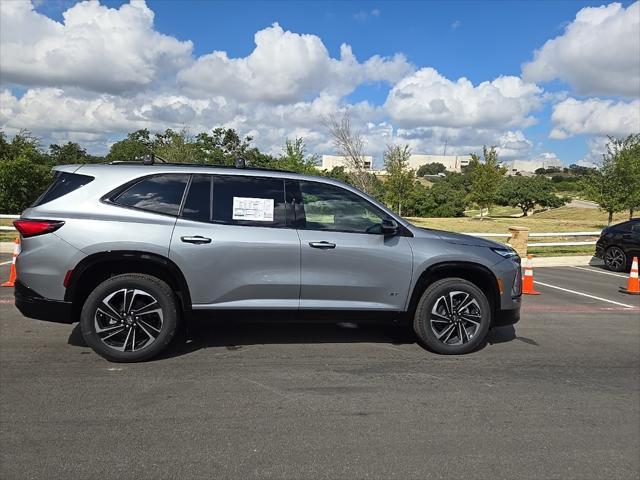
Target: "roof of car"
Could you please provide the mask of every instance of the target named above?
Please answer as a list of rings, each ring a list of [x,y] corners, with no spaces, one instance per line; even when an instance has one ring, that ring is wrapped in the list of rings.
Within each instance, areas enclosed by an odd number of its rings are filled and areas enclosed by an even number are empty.
[[[208,173],[226,175],[266,176],[277,178],[286,178],[319,182],[340,186],[347,189],[356,190],[353,186],[332,178],[319,175],[307,175],[285,170],[259,167],[240,167],[225,165],[177,163],[156,163],[150,164],[136,161],[126,162],[96,163],[61,165],[53,167],[53,170],[68,173],[76,173],[97,176],[102,173],[112,175],[117,172],[118,177],[125,176],[132,179],[139,177],[161,173]]]

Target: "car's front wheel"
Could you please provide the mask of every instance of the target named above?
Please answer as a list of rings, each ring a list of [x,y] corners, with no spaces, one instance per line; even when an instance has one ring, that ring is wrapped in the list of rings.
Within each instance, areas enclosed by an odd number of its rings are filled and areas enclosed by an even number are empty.
[[[125,274],[112,277],[99,284],[87,298],[82,310],[80,324],[83,337],[87,343],[96,353],[113,362],[134,362],[148,360],[162,351],[175,336],[179,318],[175,294],[167,284],[155,277],[141,274]]]
[[[414,330],[421,341],[431,350],[443,354],[462,354],[471,352],[478,347],[485,341],[491,322],[491,310],[489,302],[483,292],[475,284],[460,278],[448,278],[434,282],[423,292],[416,309],[414,320]]]
[[[624,251],[620,247],[614,246],[610,246],[605,252],[604,257],[604,261],[606,268],[612,271],[621,272],[626,270],[627,264],[627,257]]]

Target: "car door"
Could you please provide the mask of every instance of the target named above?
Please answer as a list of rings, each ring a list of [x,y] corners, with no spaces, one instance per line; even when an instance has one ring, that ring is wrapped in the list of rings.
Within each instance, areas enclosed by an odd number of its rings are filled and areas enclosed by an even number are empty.
[[[394,235],[381,234],[381,221],[388,218],[387,214],[360,195],[335,185],[310,181],[296,181],[289,189],[296,206],[295,214],[301,245],[301,276],[300,309],[326,309],[403,311],[411,282],[413,257],[407,237],[401,233]]]
[[[630,224],[630,231],[623,234],[623,248],[629,257],[640,256],[640,221],[637,221]]]
[[[171,239],[170,257],[181,269],[187,280],[194,309],[297,309],[299,304],[300,274],[300,243],[296,229],[287,224],[284,179],[243,175],[193,175]]]

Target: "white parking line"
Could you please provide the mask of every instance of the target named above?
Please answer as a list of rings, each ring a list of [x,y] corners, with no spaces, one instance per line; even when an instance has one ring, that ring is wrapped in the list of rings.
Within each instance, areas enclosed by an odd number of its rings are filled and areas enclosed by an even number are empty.
[[[575,266],[571,266],[571,268],[573,268],[592,272],[597,273],[614,276],[622,278],[627,278],[627,276],[619,274],[608,272],[603,271],[595,269],[583,267]]]
[[[534,283],[550,288],[586,297],[609,303],[628,308],[635,308],[635,306],[622,303],[607,299],[591,295],[585,293],[567,289],[560,287],[544,283],[538,281],[534,281]]]
[[[8,261],[2,262],[1,261],[0,266],[12,263],[12,260]]]

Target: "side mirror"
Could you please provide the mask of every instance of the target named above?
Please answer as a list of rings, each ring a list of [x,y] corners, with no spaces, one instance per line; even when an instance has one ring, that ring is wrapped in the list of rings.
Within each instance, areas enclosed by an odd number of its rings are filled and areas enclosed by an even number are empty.
[[[381,225],[381,230],[384,235],[388,235],[390,236],[395,235],[398,233],[399,227],[398,223],[394,220],[390,219],[383,219]]]

